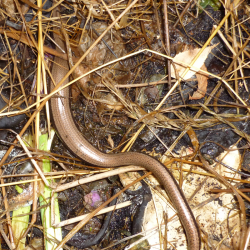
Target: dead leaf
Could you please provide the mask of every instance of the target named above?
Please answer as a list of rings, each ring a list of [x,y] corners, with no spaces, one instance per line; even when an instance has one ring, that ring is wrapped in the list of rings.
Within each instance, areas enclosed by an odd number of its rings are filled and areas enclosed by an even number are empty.
[[[15,6],[14,0],[1,0],[0,4],[6,11],[11,17],[15,18],[16,7]]]
[[[117,97],[116,97],[110,93],[106,94],[108,95],[102,95],[104,96],[100,99],[104,99],[110,103],[107,104],[107,108],[111,109],[111,110],[115,109],[116,110],[122,110],[124,107],[122,103],[117,100]]]
[[[81,92],[78,87],[76,83],[75,83],[73,84],[72,84],[71,88],[72,102],[74,103],[78,100],[78,96],[79,96]]]
[[[194,92],[193,97],[189,96],[189,100],[195,100],[200,99],[204,97],[207,90],[208,78],[209,77],[202,74],[197,73],[196,75],[198,83],[198,90]],[[204,63],[201,68],[202,70],[207,71],[207,69]]]
[[[83,0],[83,2],[86,6],[91,14],[96,17],[100,16],[102,15],[102,11],[98,2],[94,0],[94,1]]]
[[[112,149],[114,148],[114,142],[110,134],[109,133],[108,138],[107,140]]]
[[[127,25],[128,27],[128,19],[127,15],[124,15],[121,19],[119,24],[120,28],[121,29],[126,27]]]
[[[21,11],[24,16],[28,11],[30,8],[31,7],[27,4],[23,3],[21,6]],[[34,4],[35,2],[35,0],[30,0],[30,2]]]
[[[198,53],[199,53],[200,49],[201,48],[195,48],[197,49],[193,49],[186,51],[182,52],[178,54],[173,58],[173,62],[176,63],[175,65],[177,73],[181,76],[185,70],[186,68],[186,66],[179,65],[182,63],[189,65]],[[197,70],[191,69],[193,70],[189,70],[185,76],[184,75],[183,79],[186,80],[192,77],[201,67],[204,63],[208,55],[215,46],[217,46],[217,44],[214,45],[209,47],[208,47],[205,49],[204,50],[196,61],[193,65]],[[173,78],[177,78],[175,76],[175,71],[173,66],[171,64],[171,75]]]

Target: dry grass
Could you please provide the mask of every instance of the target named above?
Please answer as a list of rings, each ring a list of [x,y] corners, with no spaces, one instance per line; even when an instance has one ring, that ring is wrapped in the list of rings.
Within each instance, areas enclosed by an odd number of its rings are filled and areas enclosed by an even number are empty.
[[[60,5],[67,9],[73,9],[74,14],[64,15],[62,19],[54,17],[44,17],[41,12],[42,2],[38,0],[37,5],[26,0],[21,2],[15,0],[16,14],[2,9],[2,16],[9,16],[13,24],[18,20],[22,25],[22,30],[17,30],[7,26],[0,29],[1,40],[9,53],[3,53],[1,58],[8,61],[6,68],[13,64],[13,74],[6,73],[5,69],[1,69],[1,87],[6,80],[12,92],[15,91],[15,98],[10,98],[5,108],[1,110],[0,117],[26,113],[29,118],[27,122],[0,162],[1,167],[8,165],[7,158],[14,147],[22,147],[27,158],[33,161],[39,174],[33,174],[35,186],[41,179],[49,187],[48,178],[56,178],[61,180],[55,190],[63,190],[72,186],[60,182],[66,177],[88,174],[95,174],[101,171],[98,167],[91,171],[68,171],[66,167],[67,161],[62,160],[60,156],[36,150],[38,143],[38,138],[41,131],[40,124],[41,110],[45,108],[48,132],[50,129],[50,120],[49,99],[60,91],[64,79],[72,74],[82,63],[87,65],[89,69],[63,87],[68,87],[83,78],[97,74],[99,79],[92,94],[82,92],[89,102],[105,105],[109,105],[109,113],[116,114],[119,106],[123,113],[133,120],[122,141],[117,148],[112,148],[113,152],[123,146],[122,151],[130,150],[138,138],[143,129],[147,128],[165,145],[166,151],[161,160],[166,166],[171,169],[185,193],[201,229],[201,237],[203,249],[227,249],[236,247],[237,232],[240,232],[241,238],[238,249],[247,249],[247,240],[250,234],[247,229],[244,199],[249,201],[249,197],[237,188],[240,184],[250,182],[228,173],[221,171],[222,166],[217,162],[213,168],[200,153],[201,146],[196,135],[196,131],[224,123],[249,144],[250,136],[237,128],[233,122],[240,121],[249,121],[249,102],[239,95],[239,84],[248,92],[246,71],[249,67],[249,51],[247,47],[249,40],[249,32],[244,24],[247,20],[249,15],[249,9],[245,8],[245,17],[239,20],[238,13],[242,8],[244,1],[222,2],[225,14],[221,21],[210,32],[209,38],[204,44],[200,44],[200,50],[188,65],[181,62],[175,62],[185,68],[184,72],[174,80],[169,76],[164,77],[160,80],[151,82],[152,86],[164,84],[171,86],[166,94],[158,100],[153,109],[149,112],[126,96],[123,90],[133,88],[138,93],[149,84],[140,76],[144,74],[143,69],[148,61],[157,61],[171,63],[173,59],[170,55],[170,32],[163,32],[159,13],[166,18],[164,26],[167,30],[169,14],[180,16],[179,23],[183,23],[183,16],[193,16],[183,2],[163,2],[169,6],[167,16],[159,2],[153,1],[119,1],[107,5],[103,0],[96,2],[87,1],[68,3],[61,1],[49,9],[51,10]],[[166,101],[174,95],[180,93],[180,83],[190,69],[218,80],[214,89],[209,93],[204,93],[206,98],[198,104],[184,104],[176,106],[166,107]],[[207,231],[206,220],[200,220],[203,209],[213,209],[205,207],[217,199],[225,197],[225,193],[212,194],[208,192],[208,183],[213,183],[232,190],[231,199],[236,198],[237,203],[232,206],[222,204],[228,214],[228,224],[223,221],[218,225],[215,218],[210,224],[222,231],[222,237],[217,242],[213,236],[213,231]],[[203,51],[208,47],[215,36],[219,36],[231,54],[230,62],[225,71],[218,74],[213,74],[193,66]],[[98,49],[98,45],[112,33],[111,40],[129,44],[132,39],[124,42],[121,30],[126,28],[137,35],[142,43],[127,54],[121,54],[115,59],[110,56],[108,61],[99,62],[98,57],[94,59],[91,53]],[[34,82],[36,87],[31,90],[37,92],[32,95],[27,95],[22,77],[23,72],[18,66],[17,53],[10,45],[8,38],[14,39],[18,44],[22,43],[31,48],[33,52],[37,57],[35,78]],[[167,221],[163,220],[156,205],[159,200],[154,200],[158,223],[155,228],[147,229],[148,233],[158,232],[160,245],[158,249],[178,243],[170,241],[164,243],[164,234],[160,233],[161,228],[177,221],[175,212],[171,213],[168,209],[174,211],[166,196],[157,190],[155,183],[149,183],[155,198],[165,202],[169,215]],[[60,25],[68,35],[68,44],[75,53],[79,44],[86,46],[83,54],[78,57],[77,52],[74,57],[68,53],[59,52],[52,48],[44,45],[44,39],[53,40],[50,35],[54,28]],[[46,53],[71,60],[72,66],[62,81],[58,83],[52,93],[48,93],[47,86],[47,76],[53,81],[50,69],[53,59]],[[88,42],[83,40],[88,32],[88,26],[94,18],[108,22],[107,29],[95,37],[94,41],[87,46]],[[53,161],[60,163],[65,170],[49,177],[42,173],[37,163],[44,157],[49,157]],[[171,146],[167,147],[158,135],[154,132],[154,128],[165,128],[181,131],[179,136]],[[185,134],[189,134],[193,147],[192,154],[180,156],[176,156],[173,149]],[[10,221],[9,205],[6,196],[6,186],[23,183],[21,182],[4,183],[4,179],[11,176],[4,176],[4,171],[0,168],[2,194],[6,211],[6,221]],[[117,83],[115,75],[118,70],[126,72],[125,63],[130,63],[134,71],[128,84]],[[26,147],[23,143],[21,137],[32,124],[35,148]],[[217,104],[220,100],[221,88],[225,88],[235,101],[225,105]],[[23,3],[33,8],[33,12],[38,18],[27,22],[22,15],[27,11]],[[111,201],[108,200],[75,227],[75,231],[80,228],[102,208]],[[237,109],[237,114],[220,114],[216,111],[220,107]],[[157,35],[146,28],[153,15],[158,31]],[[14,243],[11,226],[8,226],[9,240],[3,235],[6,242],[10,247],[14,248]],[[161,40],[162,47],[158,46],[156,51],[151,38],[156,36]],[[115,106],[110,100],[103,100],[102,92],[107,93],[116,100]],[[193,117],[188,113],[182,112],[183,108],[196,109],[197,113]],[[79,20],[73,24],[68,23],[69,19],[75,16],[76,12]],[[86,19],[86,24],[80,28],[80,19],[84,15]],[[72,158],[70,163],[76,167],[83,166]],[[177,118],[169,119],[165,114],[173,112]],[[197,2],[189,1],[188,6],[198,6]],[[205,113],[210,114],[210,118],[205,119],[200,116]],[[228,153],[236,151],[236,149],[223,148]],[[27,108],[20,108],[20,103],[26,103]],[[241,169],[242,159],[235,167]],[[59,244],[58,248],[66,243],[66,239]],[[246,110],[244,115],[240,114],[240,109]],[[37,212],[37,207],[33,206],[33,213]],[[219,207],[212,211],[217,215]],[[190,191],[191,181],[195,187]],[[184,13],[179,13],[178,7],[182,9]],[[207,199],[202,199],[203,193]],[[247,145],[243,150],[248,150]],[[196,179],[194,184],[191,179]],[[35,199],[32,204],[37,204]],[[11,163],[16,162],[13,158]],[[37,221],[33,220],[31,225]],[[230,214],[231,210],[235,213]]]

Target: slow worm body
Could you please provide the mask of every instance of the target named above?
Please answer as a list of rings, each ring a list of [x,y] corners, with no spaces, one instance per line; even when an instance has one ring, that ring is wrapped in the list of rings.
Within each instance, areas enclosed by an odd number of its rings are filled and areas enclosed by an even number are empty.
[[[110,168],[115,167],[130,165],[142,166],[153,174],[163,186],[178,213],[180,219],[184,227],[187,237],[189,250],[200,250],[200,243],[199,230],[192,212],[182,192],[174,178],[164,165],[157,160],[147,155],[140,153],[132,152],[113,154],[106,154],[101,152],[89,143],[79,131],[73,119],[70,108],[70,103],[69,99],[70,95],[69,88],[66,88],[59,92],[59,94],[62,98],[51,98],[51,109],[54,125],[60,138],[75,155],[87,162],[97,166]],[[68,62],[56,56],[53,66],[52,73],[55,83],[59,83],[69,70]],[[57,35],[55,38],[56,43],[60,45],[60,47],[65,48],[64,44]],[[55,87],[51,84],[51,90]],[[64,83],[65,84],[68,82],[68,78]]]

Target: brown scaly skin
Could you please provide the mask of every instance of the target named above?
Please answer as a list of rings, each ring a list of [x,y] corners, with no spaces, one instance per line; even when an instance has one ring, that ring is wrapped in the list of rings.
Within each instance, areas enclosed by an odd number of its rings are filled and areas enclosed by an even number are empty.
[[[165,190],[177,211],[187,236],[188,242],[188,250],[200,250],[200,239],[199,230],[192,212],[182,192],[174,178],[164,165],[157,160],[147,155],[141,153],[131,152],[115,154],[104,154],[90,144],[79,131],[72,117],[69,99],[70,94],[69,92],[69,88],[66,88],[58,93],[63,97],[61,98],[51,98],[51,110],[54,124],[59,136],[71,151],[75,153],[76,156],[87,162],[97,166],[110,168],[130,165],[142,166],[153,174],[164,187]],[[59,83],[69,70],[68,62],[56,56],[52,71],[52,75],[56,83]],[[63,48],[65,47],[64,43],[56,36],[55,39],[57,44],[58,44]],[[63,83],[67,85],[68,79]],[[53,89],[53,84],[51,84],[51,89]]]

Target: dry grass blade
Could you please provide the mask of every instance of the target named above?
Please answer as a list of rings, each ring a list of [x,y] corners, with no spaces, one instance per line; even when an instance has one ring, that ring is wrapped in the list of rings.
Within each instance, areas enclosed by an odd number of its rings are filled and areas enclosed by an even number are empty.
[[[130,187],[132,186],[139,181],[143,180],[145,178],[151,174],[153,173],[149,172],[148,173],[139,178],[128,185],[116,194],[110,198],[110,199],[105,202],[94,211],[90,214],[76,226],[75,226],[73,230],[70,231],[60,243],[57,247],[56,250],[60,249],[68,240],[84,226],[90,219],[94,216],[103,208],[108,205],[111,201],[117,197],[126,190]],[[52,209],[51,212],[52,214]]]
[[[53,92],[52,92],[45,97],[40,100],[41,106],[37,111],[38,113],[44,104],[45,106],[46,101],[63,89],[68,87],[79,80],[80,79],[89,75],[99,70],[115,63],[121,60],[122,60],[141,54],[145,52],[149,52],[160,56],[169,59],[173,59],[173,58],[157,52],[146,49],[145,49],[122,57],[118,59],[116,59],[94,69],[93,69],[86,73],[71,81],[67,84],[60,88],[58,84],[58,89],[54,89]],[[200,69],[195,68],[190,65],[187,65],[179,61],[175,62],[178,63],[187,67],[189,67],[195,71],[208,75],[222,81],[232,92],[242,103],[247,109],[247,105],[243,100],[232,88],[223,78],[219,76]],[[16,111],[3,113],[0,114],[0,117],[3,116],[9,115],[20,114],[29,110],[35,106],[37,105],[37,103],[33,103],[35,104],[30,105],[21,112],[20,111]],[[173,92],[175,88],[171,88],[170,92],[168,92],[167,96],[163,97],[165,98],[169,97],[170,93],[172,93]],[[157,111],[162,105],[163,104],[159,104],[156,109]],[[177,85],[179,84],[176,84],[178,81],[174,84]],[[77,65],[75,64],[74,68]],[[163,103],[162,100],[161,103]]]
[[[242,198],[239,194],[239,189],[238,191],[228,182],[219,174],[211,167],[208,164],[202,156],[200,156],[201,162],[202,160],[203,165],[208,171],[212,173],[227,186],[231,188],[236,196],[239,202],[241,209],[242,216],[241,216],[242,236],[241,246],[244,245],[246,234],[246,215],[245,206],[244,202]],[[244,194],[242,193],[240,194],[244,196]]]
[[[102,173],[98,175],[94,175],[94,176],[78,180],[73,182],[58,186],[54,191],[56,192],[60,192],[69,188],[71,188],[82,184],[87,183],[98,180],[106,178],[110,176],[117,175],[121,173],[123,173],[131,171],[136,171],[143,170],[145,169],[140,167],[134,166],[128,166],[130,167],[125,167],[113,170],[107,171],[109,172]]]
[[[250,141],[250,136],[242,131],[241,131],[233,124],[231,122],[224,119],[219,115],[212,111],[208,109],[205,105],[201,104],[201,105],[205,111],[213,115],[220,121],[224,123],[230,125],[228,126],[232,127],[235,132],[236,133],[247,140],[249,143]]]
[[[12,245],[8,238],[5,232],[4,232],[2,224],[0,224],[0,230],[1,234],[5,241],[8,246],[11,250],[14,249],[13,244]]]
[[[40,113],[40,111],[47,102],[51,96],[58,92],[59,88],[65,80],[75,69],[82,61],[91,50],[103,37],[115,24],[128,10],[139,0],[134,0],[124,11],[109,27],[96,41],[89,49],[79,60],[75,65],[68,73],[60,83],[58,83],[53,92],[45,98],[40,101],[42,102],[41,104],[37,110],[37,111],[33,113],[29,120],[26,124],[22,130],[19,134],[20,138],[22,136],[28,127],[36,116],[39,111]],[[5,162],[8,156],[14,147],[15,146],[11,146],[8,150],[3,158],[2,158],[0,162],[0,166]],[[34,45],[35,44],[37,43],[33,41]],[[32,34],[31,37],[33,37]],[[64,86],[67,87],[69,86]]]
[[[130,206],[132,204],[131,201],[127,201],[127,202],[120,203],[114,206],[111,206],[103,209],[99,211],[96,215],[96,216],[107,213],[113,211],[117,209],[120,209],[124,207]],[[91,214],[85,214],[81,216],[80,216],[70,219],[66,220],[56,224],[53,224],[54,227],[62,227],[66,225],[74,223],[80,221],[84,219]],[[54,206],[53,201],[54,203],[54,198],[51,202],[51,206]]]
[[[19,135],[16,136],[18,140],[22,146],[27,155],[31,158],[31,162],[32,162],[35,168],[41,177],[45,184],[49,187],[51,187],[51,186],[46,179],[42,171],[34,159],[32,159],[32,157],[30,153],[26,147],[24,143]]]
[[[201,130],[210,130],[208,137],[215,131],[226,128],[249,143],[250,139],[248,131],[239,129],[238,123],[248,123],[250,110],[248,96],[249,80],[248,71],[250,67],[249,40],[249,7],[242,1],[225,1],[219,9],[220,17],[216,16],[207,8],[200,6],[202,1],[175,2],[142,0],[99,1],[65,2],[61,0],[55,2],[53,6],[45,10],[42,1],[38,0],[37,5],[29,0],[20,0],[33,10],[33,20],[27,21],[24,16],[25,11],[18,0],[14,0],[17,8],[13,15],[2,9],[2,15],[12,17],[6,22],[1,22],[0,32],[6,45],[6,51],[0,59],[8,61],[6,68],[0,70],[1,77],[0,88],[5,88],[5,80],[9,83],[10,93],[18,88],[19,94],[8,99],[1,93],[2,99],[8,104],[0,111],[0,118],[27,113],[30,118],[13,143],[0,141],[9,147],[5,155],[0,161],[0,166],[9,168],[14,164],[30,160],[38,173],[31,174],[10,174],[2,175],[4,171],[0,169],[2,194],[7,218],[1,222],[9,225],[9,240],[0,224],[0,231],[9,248],[14,250],[15,246],[11,228],[9,210],[11,203],[7,201],[8,187],[28,183],[35,187],[40,180],[57,193],[72,188],[91,182],[129,171],[138,171],[144,168],[134,166],[104,170],[97,166],[88,166],[69,156],[64,159],[60,156],[25,146],[21,137],[34,120],[33,131],[37,145],[40,129],[40,113],[45,106],[49,132],[50,120],[48,102],[50,98],[64,98],[59,92],[65,88],[72,87],[73,92],[78,86],[83,96],[83,105],[77,112],[83,107],[85,113],[78,124],[84,119],[89,134],[96,136],[93,140],[103,151],[113,153],[136,150],[139,143],[152,152],[147,152],[161,160],[178,181],[201,229],[204,248],[223,248],[224,242],[232,241],[236,231],[242,232],[239,249],[246,250],[250,237],[246,225],[246,213],[243,200],[250,201],[246,193],[249,189],[241,189],[239,185],[250,181],[239,176],[243,171],[230,172],[224,169],[222,160],[213,159],[219,163],[212,167],[206,163],[214,157],[205,158],[199,154],[206,145],[215,145],[230,153],[235,152],[214,139],[204,139],[206,143],[201,143]],[[157,207],[157,199],[153,198],[158,224],[145,232],[140,240],[129,246],[130,248],[142,241],[154,237],[158,239],[159,248],[164,249],[168,247],[179,248],[178,243],[174,242],[170,232],[165,227],[166,241],[164,241],[164,226],[170,228],[178,221],[178,215],[166,195],[161,192],[151,176],[147,181],[153,193],[164,202],[164,212],[171,213],[163,224],[161,220],[161,211]],[[37,56],[37,88],[28,96],[25,88],[31,74],[23,78],[17,51],[21,43],[25,44],[25,56],[27,48]],[[188,48],[188,53],[193,50],[195,55],[188,61],[173,56],[175,36],[179,36],[181,27],[201,48]],[[56,197],[51,198],[52,224],[57,227],[81,221],[59,244],[57,249],[61,248],[70,238],[96,214],[105,213],[107,209],[101,210],[113,197],[92,213],[58,223],[54,223],[53,210]],[[220,63],[218,68],[211,70],[196,65],[200,55],[218,42],[211,41],[217,36],[222,40],[214,53]],[[69,61],[70,69],[59,83],[55,83],[50,70],[49,62],[53,60],[44,53],[48,53]],[[207,40],[197,39],[188,26],[202,15],[217,24],[211,29],[204,25],[202,30],[207,32]],[[206,209],[215,211],[216,222],[222,229],[218,242],[213,241],[204,221]],[[219,209],[210,207],[218,199],[226,199],[230,195],[231,199],[236,197],[239,204],[238,208],[236,202],[221,206],[229,217],[219,224]],[[44,40],[50,40],[54,44],[52,32],[66,42],[67,54],[44,45]],[[65,171],[43,173],[38,165],[45,159],[53,161]],[[164,67],[156,69],[161,77],[149,81],[150,75],[154,73],[150,65],[158,63]],[[92,54],[96,55],[107,50],[111,55],[104,54],[105,60],[89,60]],[[36,197],[34,195],[32,220],[26,234],[36,221]],[[7,162],[7,158],[14,147],[24,151]],[[56,87],[51,93],[47,92],[47,73]],[[222,190],[215,190],[214,185],[210,191],[218,193],[212,195],[206,189],[212,181],[216,182]],[[49,12],[62,5],[60,16],[49,16]],[[205,76],[194,95],[190,94],[197,89],[195,83],[200,75]],[[182,144],[186,133],[190,147],[183,149]],[[249,148],[247,144],[236,149],[248,154]],[[63,86],[63,81],[73,73],[72,81]],[[194,78],[186,79],[191,71],[199,74]],[[74,167],[94,169],[92,170],[70,170]],[[58,179],[56,186],[50,184],[50,179]],[[114,246],[131,238],[129,237],[110,245]],[[165,62],[168,62],[169,75],[166,75]],[[238,113],[222,113],[231,109]],[[234,169],[242,169],[242,161]],[[17,107],[22,102],[26,104],[25,108]],[[120,53],[119,49],[121,44],[126,48]],[[191,12],[197,5],[197,15]],[[183,97],[186,92],[193,100]],[[92,112],[96,107],[96,112],[93,116],[87,112]],[[18,41],[15,48],[12,39]],[[60,26],[65,36],[60,35]],[[100,22],[104,27],[94,25]],[[154,144],[156,150],[149,148]],[[199,201],[201,192],[204,196]],[[85,71],[78,70],[83,66]],[[114,137],[116,131],[119,138]],[[218,57],[219,51],[223,58]],[[185,69],[178,72],[178,68]],[[12,64],[13,71],[9,70]]]

